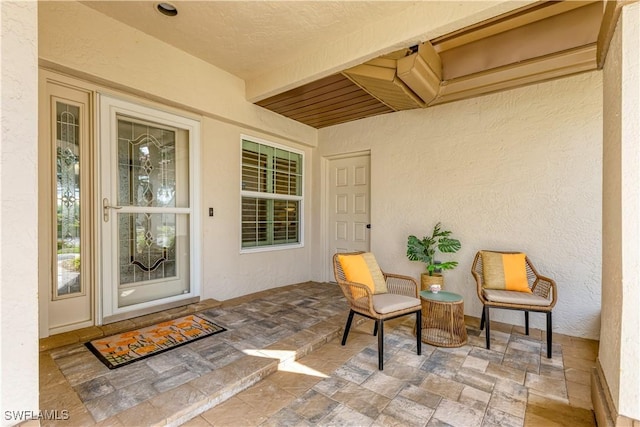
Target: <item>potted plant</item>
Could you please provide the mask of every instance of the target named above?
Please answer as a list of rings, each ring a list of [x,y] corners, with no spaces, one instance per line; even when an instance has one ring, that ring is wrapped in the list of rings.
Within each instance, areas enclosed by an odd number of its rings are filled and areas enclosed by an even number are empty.
[[[436,251],[443,253],[455,253],[461,248],[461,244],[459,240],[450,237],[452,232],[447,230],[441,230],[441,224],[439,221],[434,227],[433,231],[431,236],[426,236],[420,239],[413,235],[408,236],[407,251],[407,256],[409,260],[418,261],[425,263],[426,272],[421,274],[421,290],[429,289],[431,284],[438,284],[443,285],[443,276],[439,273],[443,270],[454,269],[459,263],[455,261],[450,261],[442,262],[435,259]]]

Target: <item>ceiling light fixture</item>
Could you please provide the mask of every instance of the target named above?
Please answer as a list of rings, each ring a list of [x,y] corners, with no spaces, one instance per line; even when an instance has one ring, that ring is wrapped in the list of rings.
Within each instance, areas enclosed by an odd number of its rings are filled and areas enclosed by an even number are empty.
[[[156,9],[162,14],[166,16],[172,17],[177,15],[178,13],[177,8],[172,4],[167,2],[163,2],[158,4],[157,3]]]

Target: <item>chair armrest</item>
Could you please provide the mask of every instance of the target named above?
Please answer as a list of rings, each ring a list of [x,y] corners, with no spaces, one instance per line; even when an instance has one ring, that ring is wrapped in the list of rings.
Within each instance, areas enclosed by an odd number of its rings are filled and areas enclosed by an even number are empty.
[[[533,286],[532,287],[532,292],[545,298],[549,299],[549,293],[551,293],[551,302],[550,306],[554,307],[557,301],[557,286],[554,280],[545,276],[537,275]]]
[[[383,272],[384,277],[386,282],[389,293],[408,296],[412,297],[419,298],[419,287],[417,282],[414,278],[407,276],[395,274],[387,273]]]
[[[477,286],[477,293],[478,297],[483,305],[487,302],[483,292],[483,276],[477,272],[473,270],[472,269],[472,274],[476,282]]]
[[[369,287],[360,283],[340,280],[338,283],[341,288],[350,307],[358,311],[363,311],[369,313],[374,313],[372,293]]]

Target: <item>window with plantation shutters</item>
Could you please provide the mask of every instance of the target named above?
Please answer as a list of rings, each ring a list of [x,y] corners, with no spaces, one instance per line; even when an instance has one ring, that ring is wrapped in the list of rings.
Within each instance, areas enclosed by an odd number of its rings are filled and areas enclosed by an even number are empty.
[[[303,178],[302,171],[303,157],[302,153],[261,140],[243,138],[242,142],[241,225],[241,249],[298,246],[302,245],[301,223],[303,198],[302,190]]]

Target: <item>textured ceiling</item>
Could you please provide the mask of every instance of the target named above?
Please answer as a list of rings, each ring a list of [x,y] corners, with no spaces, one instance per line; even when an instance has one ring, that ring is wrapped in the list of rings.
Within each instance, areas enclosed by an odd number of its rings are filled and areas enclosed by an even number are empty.
[[[247,100],[297,121],[318,128],[403,109],[426,107],[591,70],[596,68],[596,46],[605,3],[601,0],[535,1],[531,0],[431,1],[209,1],[169,0],[178,10],[177,16],[168,17],[157,11],[158,1],[101,1],[87,0],[80,3],[203,60],[244,80]],[[420,52],[431,41],[433,51],[424,62],[411,60],[411,68],[396,66],[404,56],[413,58],[410,48],[420,46]],[[417,94],[430,96],[416,103]],[[432,73],[435,79],[427,80],[425,72]],[[388,56],[402,52],[398,58]]]
[[[407,7],[416,2],[394,1],[172,1],[179,13],[174,17],[166,17],[155,10],[157,2],[143,1],[85,1],[85,5],[206,61],[217,67],[246,80],[264,73],[265,69],[273,69],[304,53],[337,41],[355,29],[374,23]]]

